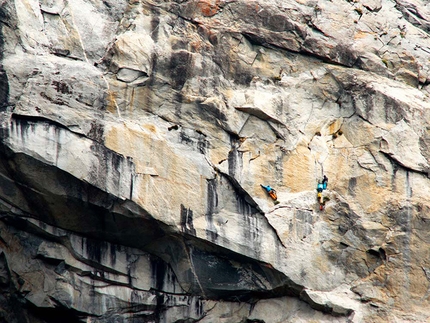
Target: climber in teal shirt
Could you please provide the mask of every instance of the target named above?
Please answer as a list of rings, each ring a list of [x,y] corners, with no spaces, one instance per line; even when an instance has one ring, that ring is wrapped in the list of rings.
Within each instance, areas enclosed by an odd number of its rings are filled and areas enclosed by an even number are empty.
[[[323,189],[326,190],[327,188],[328,179],[326,175],[325,176],[324,174],[322,183],[323,185]]]
[[[276,204],[280,203],[277,201],[277,194],[275,190],[268,185],[267,186],[260,184],[260,186],[266,190],[269,195],[275,202],[275,204]]]
[[[265,185],[260,184],[262,188],[263,187],[268,193],[272,190],[273,190],[270,186],[270,185],[265,186]]]

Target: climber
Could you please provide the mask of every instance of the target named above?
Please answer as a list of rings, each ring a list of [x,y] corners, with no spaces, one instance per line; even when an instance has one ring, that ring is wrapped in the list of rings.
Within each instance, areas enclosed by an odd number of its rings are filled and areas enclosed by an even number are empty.
[[[317,199],[320,207],[319,207],[321,211],[323,210],[324,206],[324,202],[323,193],[322,193],[324,189],[324,182],[318,182],[317,187]]]
[[[327,188],[328,179],[326,175],[325,176],[324,174],[322,183],[323,185],[323,189],[326,190]]]
[[[317,198],[320,204],[323,204],[323,197],[322,192],[318,192],[317,194]]]
[[[317,194],[317,198],[319,205],[319,209],[322,211],[324,208],[325,203],[322,192],[318,192]]]
[[[270,187],[270,185],[265,186],[261,184],[260,184],[262,188],[263,188],[268,192],[269,196],[271,196],[273,200],[276,200],[277,199],[277,195],[275,190],[274,189]]]
[[[275,204],[280,203],[277,200],[277,196],[276,191],[272,188],[269,186],[271,185],[265,186],[261,184],[259,185],[266,190],[269,195],[275,202]]]

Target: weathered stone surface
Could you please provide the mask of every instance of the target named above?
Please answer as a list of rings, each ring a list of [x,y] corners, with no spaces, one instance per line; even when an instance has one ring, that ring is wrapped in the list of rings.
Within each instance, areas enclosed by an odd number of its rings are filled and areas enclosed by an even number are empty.
[[[424,322],[430,319],[429,304],[430,287],[429,152],[430,8],[424,0],[295,1],[275,0],[101,1],[17,0],[0,2],[0,318],[6,322],[49,322],[66,318],[71,322],[236,322]],[[322,212],[316,198],[316,185],[325,173],[329,179]],[[269,184],[277,190],[279,205],[274,203],[259,184]]]

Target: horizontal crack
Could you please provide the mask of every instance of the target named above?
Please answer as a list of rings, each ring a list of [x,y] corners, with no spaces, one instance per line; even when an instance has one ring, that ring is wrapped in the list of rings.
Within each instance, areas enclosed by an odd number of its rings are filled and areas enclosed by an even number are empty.
[[[426,177],[430,177],[430,169],[428,170],[420,170],[409,167],[403,164],[402,162],[395,158],[390,154],[386,152],[380,150],[379,152],[381,153],[394,164],[403,170],[415,173],[425,175]]]

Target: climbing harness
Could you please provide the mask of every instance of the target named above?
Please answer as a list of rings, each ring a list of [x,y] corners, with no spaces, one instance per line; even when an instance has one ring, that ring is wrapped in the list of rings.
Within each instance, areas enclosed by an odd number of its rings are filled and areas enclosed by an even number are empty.
[[[273,188],[272,190],[268,192],[269,196],[274,200],[277,200],[277,194],[275,190]]]

